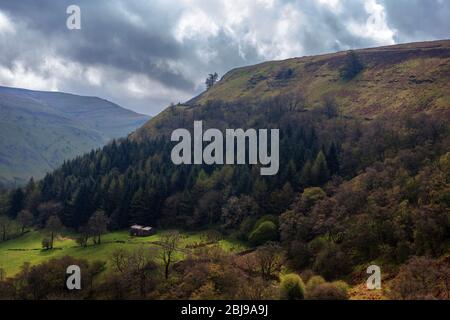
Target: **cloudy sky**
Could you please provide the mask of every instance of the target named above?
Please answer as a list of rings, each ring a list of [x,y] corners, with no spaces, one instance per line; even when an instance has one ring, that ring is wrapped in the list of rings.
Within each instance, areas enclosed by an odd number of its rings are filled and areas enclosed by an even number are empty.
[[[342,50],[407,42],[450,38],[450,0],[152,0],[0,0],[0,85],[43,90],[54,90],[102,97],[139,112],[154,115],[173,102],[185,101],[203,90],[206,74],[217,71],[220,75],[233,68],[269,60],[331,52]],[[66,9],[73,3],[81,8],[81,30],[68,30],[66,26]]]

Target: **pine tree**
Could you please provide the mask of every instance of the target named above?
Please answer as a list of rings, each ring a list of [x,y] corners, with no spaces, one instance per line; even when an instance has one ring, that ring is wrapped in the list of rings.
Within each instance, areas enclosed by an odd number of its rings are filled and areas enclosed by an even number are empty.
[[[328,181],[329,177],[329,172],[328,167],[324,153],[320,151],[316,158],[311,170],[312,176],[313,184],[317,186],[321,185],[327,181]]]
[[[141,187],[134,195],[130,205],[130,217],[131,223],[141,224],[145,224],[148,222],[148,218],[150,214],[151,208],[150,204],[148,202],[148,197]]]
[[[331,175],[338,174],[340,165],[339,162],[338,151],[336,146],[334,142],[333,142],[330,147],[327,153],[327,157],[326,158],[329,170]]]
[[[16,218],[18,213],[23,209],[24,205],[25,196],[22,190],[22,189],[19,188],[11,193],[8,214],[12,219]]]

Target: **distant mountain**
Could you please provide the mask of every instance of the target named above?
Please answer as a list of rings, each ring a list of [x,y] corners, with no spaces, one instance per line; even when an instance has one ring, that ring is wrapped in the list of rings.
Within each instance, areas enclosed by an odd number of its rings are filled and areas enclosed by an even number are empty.
[[[4,87],[0,87],[0,184],[7,185],[15,184],[20,185],[27,181],[30,177],[41,178],[47,173],[58,167],[62,162],[104,145],[113,139],[126,136],[147,121],[151,117],[133,112],[106,100],[95,97],[89,97],[57,92],[46,92]]]

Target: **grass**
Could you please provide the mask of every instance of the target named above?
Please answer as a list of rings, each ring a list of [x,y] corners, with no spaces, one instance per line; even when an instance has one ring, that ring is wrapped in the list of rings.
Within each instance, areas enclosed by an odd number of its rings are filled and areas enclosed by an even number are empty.
[[[45,235],[42,231],[31,231],[16,239],[0,243],[0,266],[5,272],[7,276],[12,276],[20,271],[21,266],[25,263],[36,265],[53,258],[59,258],[67,255],[77,258],[85,259],[91,262],[100,260],[107,262],[107,268],[111,256],[114,251],[118,249],[132,250],[142,245],[159,249],[157,242],[161,240],[161,235],[165,232],[163,231],[152,236],[140,238],[130,236],[127,231],[119,231],[106,234],[102,237],[102,244],[95,246],[91,244],[85,248],[81,248],[75,241],[75,234],[63,234],[56,239],[53,250],[42,250],[41,242]],[[180,245],[181,248],[198,244],[205,243],[202,236],[203,232],[180,232],[182,237]],[[219,245],[225,250],[229,252],[239,252],[246,249],[245,245],[233,240],[224,239],[219,241]],[[183,259],[184,253],[178,252],[176,259]]]

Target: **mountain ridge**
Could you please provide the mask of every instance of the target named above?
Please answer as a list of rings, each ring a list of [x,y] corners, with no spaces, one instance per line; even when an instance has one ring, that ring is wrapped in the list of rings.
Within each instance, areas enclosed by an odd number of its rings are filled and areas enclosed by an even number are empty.
[[[0,156],[0,182],[6,185],[11,184],[23,184],[32,176],[38,179],[57,167],[64,161],[104,145],[114,139],[126,136],[147,121],[150,117],[136,113],[104,99],[57,92],[48,92],[8,87],[0,87],[0,117],[2,136]]]
[[[251,98],[259,93],[263,93],[263,97],[267,91],[278,91],[277,84],[273,83],[277,76],[282,80],[291,80],[283,91],[296,90],[304,94],[307,101],[312,104],[317,104],[319,99],[311,93],[309,88],[318,85],[323,90],[323,83],[315,79],[310,83],[306,83],[308,73],[313,73],[316,78],[325,78],[326,82],[339,87],[324,91],[333,94],[342,89],[342,85],[354,85],[364,81],[379,82],[379,78],[371,78],[373,71],[384,72],[383,77],[390,76],[394,82],[397,78],[403,76],[399,71],[391,68],[380,68],[386,66],[399,65],[403,66],[412,60],[422,58],[437,59],[441,60],[437,67],[445,68],[446,75],[450,75],[450,40],[441,40],[437,41],[421,42],[354,50],[363,61],[366,67],[361,76],[352,83],[339,81],[339,71],[343,64],[348,51],[312,56],[308,56],[276,61],[270,61],[250,66],[233,69],[226,73],[221,80],[212,88],[186,103],[190,105],[203,104],[210,100],[218,100],[230,101],[245,98]],[[433,73],[435,69],[422,70],[418,64],[405,71],[412,73],[423,70],[426,75]],[[234,92],[229,89],[236,81],[248,80],[243,87]],[[292,76],[284,77],[276,73],[291,68],[293,72]],[[272,79],[272,88],[263,87]],[[343,103],[349,102],[345,99],[341,99]],[[420,61],[413,61],[419,64]],[[417,77],[418,75],[410,74]]]

